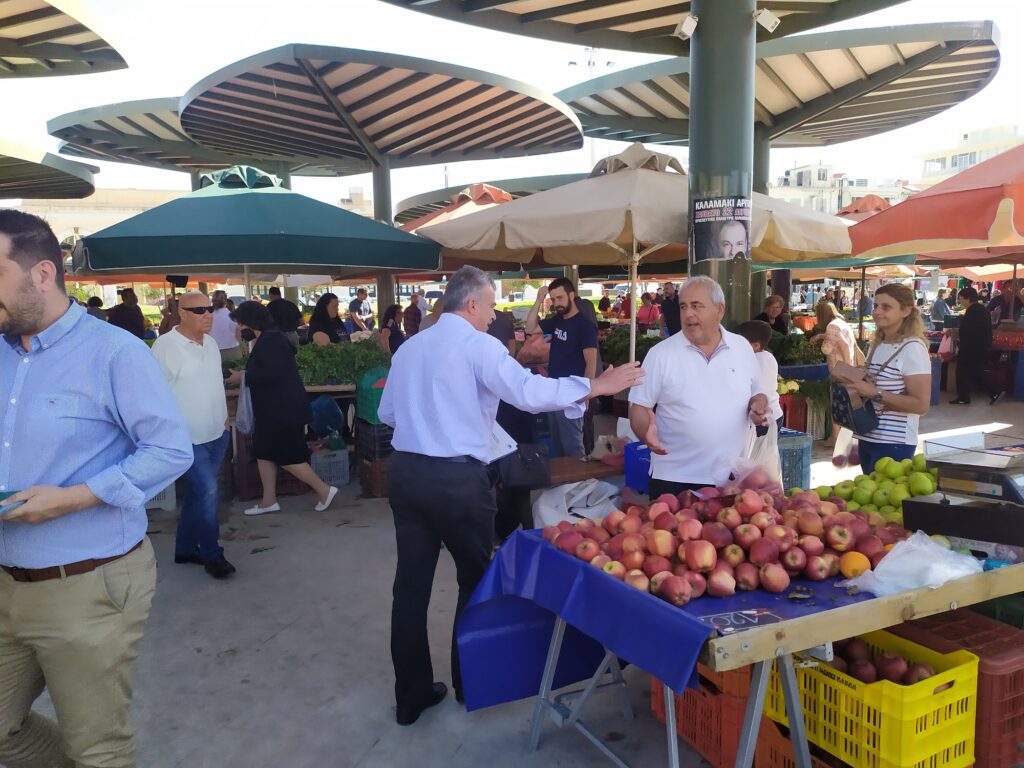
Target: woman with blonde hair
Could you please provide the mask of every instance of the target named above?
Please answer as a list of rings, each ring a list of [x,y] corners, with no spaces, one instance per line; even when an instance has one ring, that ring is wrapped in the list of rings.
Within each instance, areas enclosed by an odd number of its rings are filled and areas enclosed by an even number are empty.
[[[867,359],[867,378],[849,385],[850,389],[872,402],[879,417],[879,424],[866,434],[858,435],[861,471],[872,472],[879,458],[888,457],[898,461],[912,457],[917,450],[919,417],[928,412],[931,400],[931,366],[922,315],[917,310],[913,290],[901,284],[891,283],[876,290],[873,317],[877,329]]]
[[[853,330],[843,317],[834,304],[823,299],[818,302],[815,310],[816,316],[816,326],[825,330],[809,339],[811,344],[822,344],[822,351],[831,370],[837,363],[841,362],[851,365],[857,364],[858,351],[855,343]]]

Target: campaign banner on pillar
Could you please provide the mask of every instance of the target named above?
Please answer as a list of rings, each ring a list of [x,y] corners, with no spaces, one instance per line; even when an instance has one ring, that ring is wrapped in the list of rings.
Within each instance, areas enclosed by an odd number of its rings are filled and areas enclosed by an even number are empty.
[[[725,196],[692,200],[690,213],[692,260],[696,262],[714,260],[750,259],[749,244],[749,235],[751,216],[751,200],[745,197]]]

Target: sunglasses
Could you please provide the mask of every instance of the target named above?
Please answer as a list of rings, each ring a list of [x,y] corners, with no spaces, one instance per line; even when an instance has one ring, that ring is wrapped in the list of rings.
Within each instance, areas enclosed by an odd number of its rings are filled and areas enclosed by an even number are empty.
[[[214,307],[210,306],[202,306],[200,307],[196,307],[180,308],[184,311],[190,312],[196,315],[201,315],[205,313],[214,313]]]

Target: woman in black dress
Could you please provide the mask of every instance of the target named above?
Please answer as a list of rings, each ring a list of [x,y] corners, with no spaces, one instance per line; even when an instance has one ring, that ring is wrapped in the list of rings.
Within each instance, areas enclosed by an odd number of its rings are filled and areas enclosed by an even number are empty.
[[[381,321],[381,329],[378,341],[381,347],[392,354],[396,352],[405,339],[405,337],[398,319],[402,308],[397,303],[388,307],[383,314]]]
[[[326,345],[340,342],[345,334],[344,325],[338,314],[339,306],[338,297],[332,293],[325,293],[318,300],[313,311],[308,327],[308,337],[311,343],[318,345]]]
[[[768,323],[772,328],[774,332],[784,335],[788,335],[789,331],[789,316],[784,313],[785,307],[785,299],[779,295],[772,295],[765,300],[763,312],[752,319]]]
[[[241,303],[230,318],[238,324],[241,338],[248,342],[254,342],[246,366],[244,383],[250,390],[254,420],[254,450],[263,491],[260,503],[244,511],[245,515],[258,515],[281,510],[275,494],[278,465],[309,486],[318,496],[317,511],[325,511],[335,499],[338,489],[323,482],[312,469],[309,463],[310,454],[305,438],[305,427],[312,419],[311,407],[295,361],[296,350],[284,335],[274,327],[270,313],[265,306],[253,301]]]

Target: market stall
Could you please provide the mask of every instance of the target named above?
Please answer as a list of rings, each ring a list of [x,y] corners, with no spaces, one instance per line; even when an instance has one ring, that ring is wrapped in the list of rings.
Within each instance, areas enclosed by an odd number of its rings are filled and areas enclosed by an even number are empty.
[[[586,702],[603,691],[619,694],[625,717],[632,717],[620,668],[630,663],[653,675],[652,708],[666,723],[669,766],[678,766],[677,732],[714,765],[751,766],[767,740],[780,740],[777,726],[763,723],[765,717],[789,728],[790,766],[828,765],[810,752],[853,765],[966,767],[974,762],[979,661],[970,653],[937,654],[878,630],[1024,590],[1024,570],[1018,546],[1003,563],[975,546],[954,552],[942,543],[903,528],[897,506],[916,494],[950,493],[946,470],[921,456],[907,466],[889,461],[859,482],[783,498],[748,476],[740,488],[709,489],[631,506],[594,521],[584,520],[516,534],[498,552],[459,623],[458,638],[467,706],[470,710],[537,696],[527,747],[537,749],[548,716],[560,727],[574,727],[617,766],[628,764],[582,717]],[[986,448],[983,455],[1019,458],[1024,442]],[[1021,486],[1006,514],[1024,513],[1024,471],[1010,475]],[[1002,526],[985,530],[994,542],[1015,539],[1004,518]],[[913,556],[943,566],[911,577]],[[852,650],[853,636],[875,657]],[[556,690],[582,681],[583,688],[556,695]],[[871,589],[840,583],[843,576]],[[700,707],[713,699],[718,709]],[[918,521],[930,532],[931,520]]]

